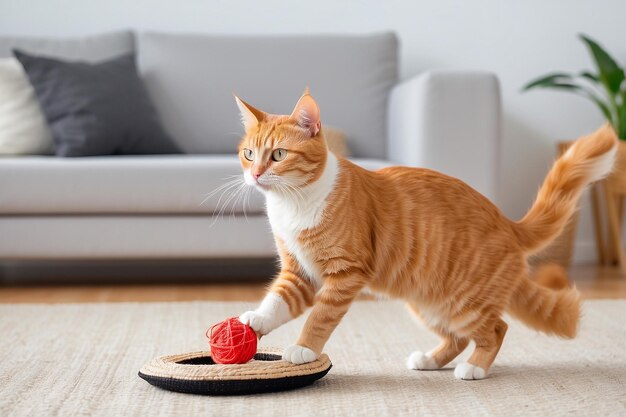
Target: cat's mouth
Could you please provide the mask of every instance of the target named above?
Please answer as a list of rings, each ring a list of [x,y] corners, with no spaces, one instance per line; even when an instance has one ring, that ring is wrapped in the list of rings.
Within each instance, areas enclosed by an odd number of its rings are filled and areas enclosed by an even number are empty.
[[[260,182],[263,180],[253,178],[248,172],[244,173],[244,179],[246,184],[250,186],[254,187],[262,191],[266,191],[270,189],[271,185],[266,183]]]
[[[257,189],[261,191],[269,191],[273,188],[273,184],[265,182],[259,182],[258,180],[254,180],[251,184],[253,186]]]
[[[275,178],[262,178],[261,176],[261,178],[253,180],[253,185],[262,191],[269,191],[276,188],[280,188],[280,185],[278,181],[277,182]]]

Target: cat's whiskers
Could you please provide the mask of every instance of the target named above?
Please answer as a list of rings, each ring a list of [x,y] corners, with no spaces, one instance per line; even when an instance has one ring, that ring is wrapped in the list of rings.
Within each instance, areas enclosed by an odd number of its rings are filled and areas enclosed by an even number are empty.
[[[244,185],[241,189],[241,190],[236,191],[237,197],[231,206],[231,216],[234,220],[235,216],[235,210],[238,206],[241,200],[242,206],[242,210],[247,221],[247,215],[245,209],[245,207],[246,197],[250,189],[244,182],[243,186]]]
[[[218,211],[219,213],[220,204],[222,204],[223,199],[225,195],[228,195],[227,199],[229,199],[232,194],[233,189],[241,185],[241,181],[237,181],[230,184],[222,190],[214,209],[213,214],[214,216]]]
[[[290,188],[284,183],[278,183],[277,182],[276,187],[281,193],[287,197],[290,202],[295,203],[297,208],[298,204],[298,198]]]
[[[289,194],[291,202],[296,207],[299,212],[303,205],[304,207],[305,197],[301,191],[287,183],[284,183],[283,186],[285,191]]]
[[[251,193],[252,189],[252,187],[245,187],[244,191],[243,210],[244,216],[247,223],[249,223],[249,221],[246,210],[249,203],[249,197]]]
[[[236,198],[244,187],[247,185],[242,180],[239,184],[229,188],[230,193],[226,199],[221,203],[221,207],[219,200],[217,205],[213,215],[214,219],[210,226],[211,228],[223,214],[234,198]],[[214,213],[217,211],[217,214]]]
[[[306,198],[305,191],[303,191],[302,187],[298,185],[292,184],[288,178],[285,178],[283,182],[285,186],[286,186],[292,190],[298,195],[299,199],[303,200],[303,202]]]
[[[216,217],[220,217],[226,210],[231,203],[233,203],[233,207],[235,205],[232,201],[236,198],[246,185],[244,182],[240,182],[238,187],[231,191],[230,192],[229,196],[225,199]],[[216,209],[220,207],[216,206]]]
[[[230,186],[234,184],[238,184],[242,179],[240,174],[236,175],[232,175],[224,178],[224,180],[226,180],[232,178],[234,178],[216,188],[212,191],[206,194],[205,194],[204,198],[199,205],[200,206],[204,205],[209,199],[219,192]]]
[[[233,178],[207,194],[200,204],[200,206],[204,205],[207,201],[220,193],[212,213],[213,220],[209,227],[214,226],[217,221],[224,213],[228,206],[232,203],[231,213],[234,217],[236,206],[241,199],[241,198],[245,198],[245,192],[242,194],[242,190],[248,191],[242,174],[228,176],[224,179]],[[247,220],[247,214],[244,206],[244,214]]]
[[[288,177],[284,175],[280,176],[271,172],[265,175],[269,181],[264,184],[265,185],[273,186],[276,189],[273,191],[278,191],[279,193],[288,194],[288,198],[295,200],[305,200],[305,193],[301,190],[299,186],[295,186]]]

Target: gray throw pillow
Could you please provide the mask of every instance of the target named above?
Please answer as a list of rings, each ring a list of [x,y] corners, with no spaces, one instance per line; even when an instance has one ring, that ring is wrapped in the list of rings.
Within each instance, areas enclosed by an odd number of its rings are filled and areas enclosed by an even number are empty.
[[[137,72],[134,55],[126,55],[106,61],[94,64],[83,62],[70,62],[44,57],[33,56],[14,49],[14,54],[23,66],[49,124],[56,147],[56,154],[60,156],[84,156],[130,154],[166,154],[181,153],[164,129]]]

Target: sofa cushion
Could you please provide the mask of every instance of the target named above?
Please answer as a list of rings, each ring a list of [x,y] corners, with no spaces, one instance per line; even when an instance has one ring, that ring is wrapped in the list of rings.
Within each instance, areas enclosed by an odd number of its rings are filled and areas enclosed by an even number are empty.
[[[33,88],[28,79],[21,64],[14,58],[0,58],[0,155],[38,154],[51,154],[54,148],[52,138],[47,121],[42,112]]]
[[[180,152],[162,126],[137,71],[133,53],[97,63],[89,63],[82,61],[68,61],[30,55],[15,49],[14,54],[23,66],[36,93],[43,111],[48,121],[56,146],[56,154],[60,156],[83,156],[129,154],[175,154]]]
[[[82,60],[90,62],[95,62],[134,52],[134,34],[130,31],[120,31],[104,34],[72,38],[50,38],[7,36],[0,36],[0,57],[12,57],[12,49],[19,49],[28,53],[44,55],[57,58],[73,60]]]
[[[242,132],[238,111],[233,98],[234,92],[256,107],[272,113],[289,114],[306,86],[310,86],[312,94],[320,105],[323,124],[330,124],[346,132],[350,151],[357,157],[382,158],[386,156],[385,141],[386,104],[389,90],[397,82],[397,38],[391,33],[367,35],[271,36],[199,36],[150,33],[142,33],[137,37],[138,64],[147,86],[167,129],[183,149],[190,153],[227,153],[235,151]]]
[[[218,208],[223,210],[223,216],[243,213],[243,193],[237,202],[237,194],[221,193],[222,188],[229,180],[242,179],[240,164],[237,155],[172,155],[168,156],[133,156],[66,158],[59,158],[44,156],[28,156],[17,158],[0,158],[0,215],[13,214],[197,214],[212,215]],[[264,199],[256,190],[250,189],[246,207],[246,214],[261,213],[264,209]],[[389,165],[385,160],[355,160],[367,169],[376,169]]]

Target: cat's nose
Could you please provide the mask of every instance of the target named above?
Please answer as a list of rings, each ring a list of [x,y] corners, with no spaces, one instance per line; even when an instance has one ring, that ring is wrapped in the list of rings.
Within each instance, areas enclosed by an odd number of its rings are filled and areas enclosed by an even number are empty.
[[[265,171],[266,170],[262,167],[258,167],[255,169],[253,169],[251,173],[253,178],[256,180],[257,180],[262,176]]]

